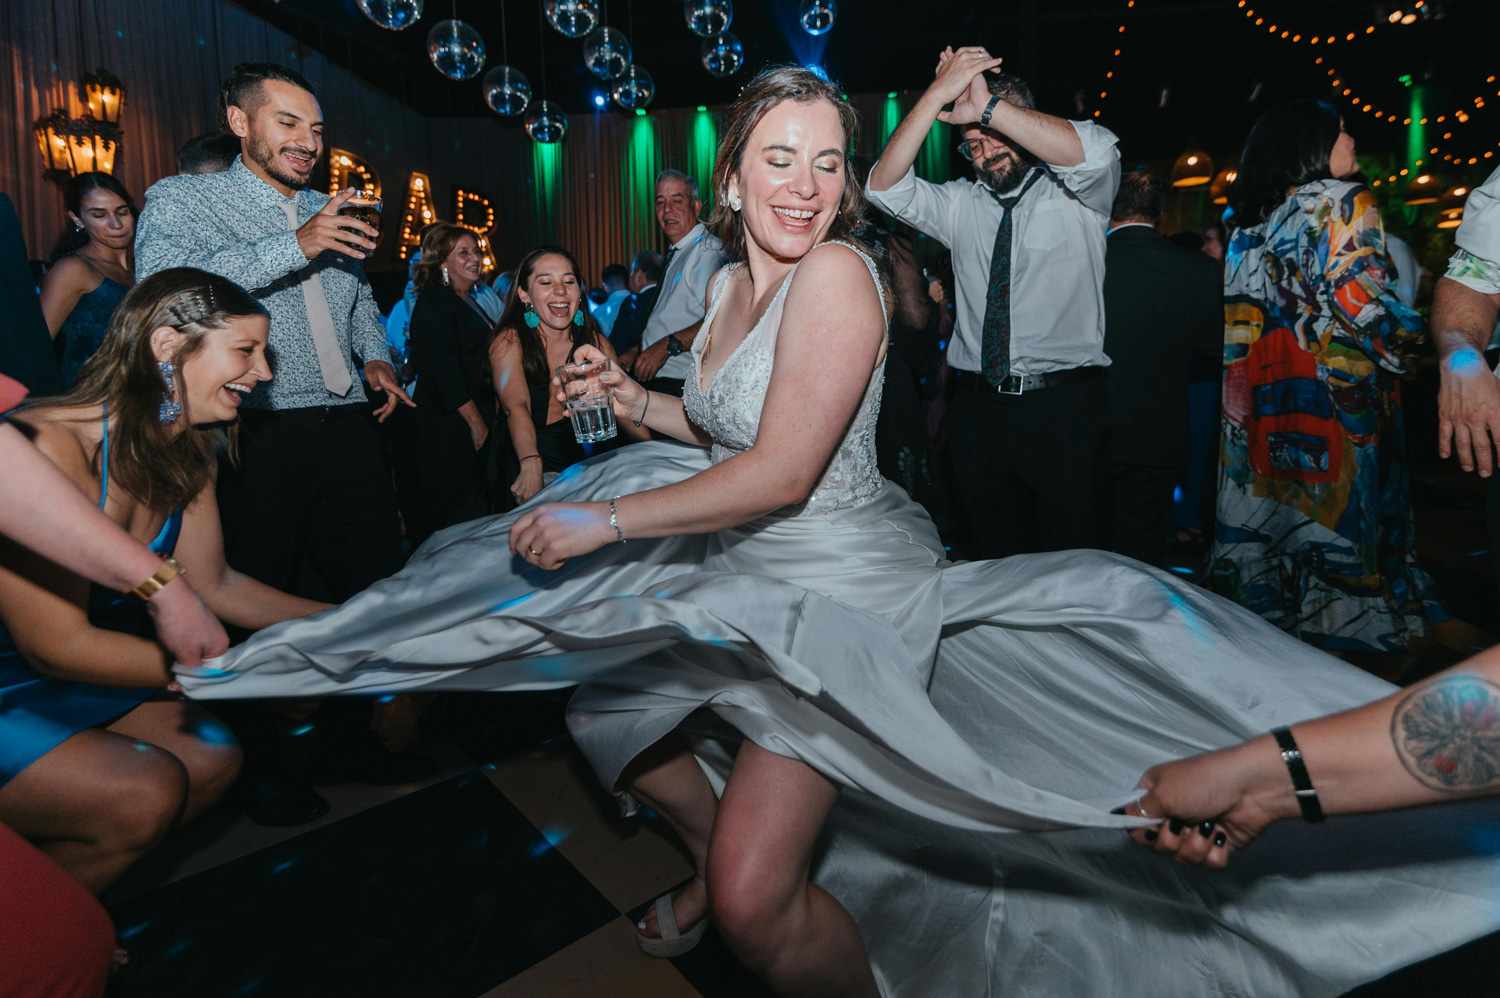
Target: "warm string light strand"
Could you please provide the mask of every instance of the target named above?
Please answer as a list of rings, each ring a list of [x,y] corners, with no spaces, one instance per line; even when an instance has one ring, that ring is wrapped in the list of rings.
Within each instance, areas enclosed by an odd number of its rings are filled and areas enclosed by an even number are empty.
[[[1273,21],[1266,29],[1268,33],[1295,44],[1306,41],[1311,45],[1325,44],[1330,46],[1340,41],[1351,42],[1361,35],[1375,34],[1378,24],[1370,24],[1360,31],[1354,31],[1313,34],[1285,27],[1281,24]],[[1270,19],[1263,15],[1257,16],[1254,8],[1248,6],[1249,0],[1238,0],[1237,6],[1243,10],[1247,19],[1253,18],[1253,26],[1258,27],[1266,26],[1266,21]],[[1409,21],[1403,11],[1397,9],[1393,19],[1387,18],[1388,23],[1400,25],[1409,25],[1417,19],[1417,14],[1411,14]],[[1425,0],[1420,0],[1412,7],[1413,11],[1425,8]]]
[[[1113,49],[1111,67],[1118,67],[1123,50],[1123,39],[1118,37],[1124,34],[1126,30],[1126,23],[1122,20],[1117,29],[1116,47]],[[1105,75],[1106,83],[1098,95],[1101,102],[1107,98],[1111,83],[1116,74],[1116,68],[1110,68]],[[1126,6],[1127,10],[1135,8],[1137,0],[1127,0]],[[1102,112],[1102,107],[1094,109],[1093,118],[1099,118]]]

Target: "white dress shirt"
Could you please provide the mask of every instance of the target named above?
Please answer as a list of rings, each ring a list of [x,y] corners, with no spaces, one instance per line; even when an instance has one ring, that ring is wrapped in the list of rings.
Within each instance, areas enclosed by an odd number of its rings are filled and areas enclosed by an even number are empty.
[[[1072,122],[1084,149],[1083,163],[1070,167],[1051,165],[1013,211],[1010,368],[1015,375],[1032,375],[1087,366],[1105,366],[1103,289],[1107,224],[1121,175],[1116,135],[1094,122]],[[866,191],[875,206],[945,244],[952,252],[956,289],[955,330],[946,355],[950,366],[975,372],[981,369],[983,326],[993,246],[1004,212],[987,186],[976,180],[956,180],[940,185],[919,180],[912,169],[887,191]]]
[[[672,247],[676,251],[660,282],[658,297],[642,335],[642,350],[670,335],[704,319],[708,285],[711,278],[728,259],[721,242],[700,222]],[[691,375],[692,363],[688,350],[668,359],[658,373],[657,377],[685,380]]]
[[[1451,259],[1446,277],[1484,295],[1500,295],[1500,168],[1496,168],[1483,184],[1469,192],[1464,208],[1463,220],[1455,234],[1456,251]],[[1500,324],[1491,336],[1491,348],[1500,338]],[[1500,378],[1500,366],[1496,366],[1495,375]]]
[[[621,303],[632,294],[627,288],[612,292],[605,301],[592,309],[592,313],[607,338],[610,333]]]

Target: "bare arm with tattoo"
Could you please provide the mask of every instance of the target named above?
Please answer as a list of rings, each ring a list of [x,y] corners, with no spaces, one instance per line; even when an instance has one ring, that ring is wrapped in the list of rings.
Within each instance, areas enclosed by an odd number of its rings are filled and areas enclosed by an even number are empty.
[[[1500,792],[1500,648],[1496,646],[1422,683],[1362,707],[1291,726],[1323,810],[1328,815],[1387,810]],[[1156,766],[1146,772],[1139,784],[1146,792],[1138,804],[1147,816],[1179,818],[1189,828],[1179,837],[1164,823],[1159,829],[1138,829],[1131,834],[1138,842],[1184,861],[1222,868],[1232,850],[1244,847],[1274,820],[1301,817],[1291,778],[1274,739],[1269,733],[1231,747]],[[1220,825],[1227,841],[1216,845],[1211,836],[1194,836],[1191,825],[1209,820]]]

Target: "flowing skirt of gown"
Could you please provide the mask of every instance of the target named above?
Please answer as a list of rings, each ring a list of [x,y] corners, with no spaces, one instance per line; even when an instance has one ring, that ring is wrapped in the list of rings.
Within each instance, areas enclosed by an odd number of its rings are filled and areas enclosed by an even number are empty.
[[[334,609],[265,629],[218,660],[177,674],[193,698],[304,696],[399,690],[526,690],[582,685],[569,704],[569,727],[607,788],[639,752],[675,728],[687,731],[711,780],[721,781],[738,737],[805,762],[844,787],[821,841],[813,874],[856,918],[887,996],[1330,996],[1500,927],[1500,802],[1478,801],[1308,825],[1281,822],[1219,874],[1185,868],[1134,845],[1120,830],[1141,822],[1109,814],[1148,766],[1384,696],[1392,686],[1292,639],[1243,608],[1112,553],[1077,551],[950,565],[925,514],[892,484],[871,502],[818,517],[770,518],[719,534],[613,544],[549,574],[510,557],[505,544],[514,513],[463,523],[432,536],[403,571]],[[706,451],[672,443],[643,443],[571,467],[531,502],[604,499],[678,481],[708,466]]]

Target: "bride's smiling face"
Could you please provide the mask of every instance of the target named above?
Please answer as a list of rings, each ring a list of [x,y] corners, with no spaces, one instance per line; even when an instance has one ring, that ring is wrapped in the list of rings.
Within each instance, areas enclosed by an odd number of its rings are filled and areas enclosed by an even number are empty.
[[[730,180],[729,191],[740,198],[748,248],[782,260],[799,259],[824,239],[836,218],[845,189],[845,137],[839,113],[826,99],[804,103],[787,100],[768,111],[752,132],[745,147],[738,174]]]

